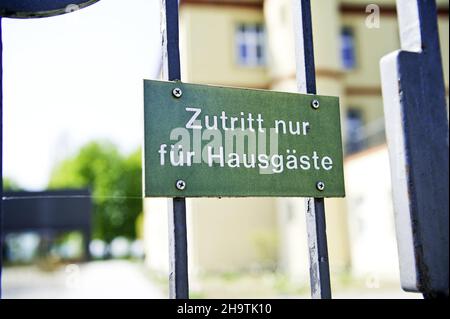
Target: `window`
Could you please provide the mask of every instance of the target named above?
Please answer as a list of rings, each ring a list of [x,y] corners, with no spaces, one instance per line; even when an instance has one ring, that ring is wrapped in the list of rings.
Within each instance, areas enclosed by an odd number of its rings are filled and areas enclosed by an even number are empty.
[[[355,39],[353,29],[349,27],[344,27],[341,32],[341,53],[342,67],[347,70],[355,69],[356,64],[355,43]]]
[[[237,62],[239,65],[252,67],[257,66],[261,66],[265,65],[266,61],[265,34],[265,30],[263,24],[241,24],[237,27],[236,36],[236,48]]]
[[[361,111],[356,109],[348,109],[346,117],[346,150],[347,154],[351,154],[359,151],[364,148],[364,125],[362,117]]]

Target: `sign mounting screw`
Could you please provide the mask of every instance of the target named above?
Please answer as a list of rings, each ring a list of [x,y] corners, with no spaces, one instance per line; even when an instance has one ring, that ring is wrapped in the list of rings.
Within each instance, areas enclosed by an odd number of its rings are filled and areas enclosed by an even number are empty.
[[[182,191],[183,190],[186,188],[186,182],[183,180],[177,180],[175,186],[176,184],[176,187],[177,189]]]
[[[321,181],[318,181],[316,184],[316,186],[317,190],[322,191],[325,189],[325,183]]]
[[[174,88],[172,91],[173,96],[177,98],[180,98],[182,96],[182,92],[183,93],[181,89],[177,87],[178,88]]]
[[[320,103],[317,99],[313,99],[315,100],[312,100],[311,104],[312,108],[317,109],[320,107]]]

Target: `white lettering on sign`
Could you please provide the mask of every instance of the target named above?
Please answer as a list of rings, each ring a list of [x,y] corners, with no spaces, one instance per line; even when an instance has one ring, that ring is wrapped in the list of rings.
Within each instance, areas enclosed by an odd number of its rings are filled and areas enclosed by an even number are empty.
[[[201,113],[201,109],[195,108],[186,108],[186,111],[193,112],[195,112],[187,123],[186,126],[187,129],[200,129],[203,128],[199,125],[194,125],[194,124],[197,120],[197,118],[200,114]]]
[[[241,154],[232,152],[228,153],[224,152],[224,147],[220,146],[216,153],[213,147],[207,145],[207,163],[210,168],[217,164],[221,167],[238,168],[242,167],[247,168],[253,168],[266,169],[270,167],[273,173],[282,173],[285,169],[290,170],[322,170],[330,171],[333,167],[333,160],[328,156],[321,156],[315,151],[310,154],[304,154],[296,155],[297,151],[288,149],[285,154],[275,154],[271,155],[263,154],[249,154],[245,153]],[[194,163],[195,152],[191,151],[184,151],[181,145],[177,148],[173,144],[169,153],[170,166],[192,166]],[[161,144],[158,152],[160,155],[160,166],[166,165],[167,144]]]
[[[278,174],[288,170],[320,170],[329,171],[333,169],[333,161],[331,157],[325,154],[319,154],[314,150],[308,153],[297,153],[297,149],[286,149],[284,153],[278,152],[278,135],[307,136],[311,129],[310,121],[302,121],[275,119],[270,130],[264,127],[265,121],[261,114],[257,114],[240,112],[236,115],[222,111],[218,114],[203,114],[200,107],[184,107],[189,116],[184,128],[176,128],[170,133],[171,140],[179,140],[173,145],[161,144],[158,152],[160,156],[160,165],[163,166],[168,164],[175,167],[185,166],[190,167],[195,164],[204,162],[210,167],[223,167],[236,168],[259,169],[262,174]],[[266,135],[270,131],[270,154],[266,149],[267,140]],[[193,131],[194,140],[191,149],[191,140],[189,130]],[[209,141],[205,146],[201,147],[203,141]]]
[[[224,111],[222,111],[220,115],[204,115],[202,119],[200,115],[202,112],[202,108],[186,107],[185,110],[193,113],[186,124],[186,129],[201,129],[203,128],[213,130],[223,129],[224,131],[231,130],[237,130],[254,132],[256,131],[263,133],[264,131],[264,120],[260,113],[255,116],[251,113],[240,112],[239,116],[231,116]],[[309,122],[275,120],[274,125],[277,134],[307,135],[310,126]]]

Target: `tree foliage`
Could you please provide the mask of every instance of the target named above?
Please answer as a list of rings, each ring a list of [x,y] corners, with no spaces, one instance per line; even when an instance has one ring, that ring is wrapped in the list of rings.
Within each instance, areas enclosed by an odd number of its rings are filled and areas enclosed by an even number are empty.
[[[118,236],[124,236],[132,239],[136,238],[135,220],[142,211],[142,200],[141,151],[138,150],[128,156],[121,155],[113,144],[104,142],[91,142],[82,147],[76,155],[63,161],[56,166],[52,172],[49,184],[49,189],[74,188],[87,187],[91,189],[94,207],[93,212],[93,237],[109,241]]]
[[[3,191],[16,191],[20,190],[20,188],[17,183],[13,180],[7,177],[5,177],[2,179],[3,185]]]

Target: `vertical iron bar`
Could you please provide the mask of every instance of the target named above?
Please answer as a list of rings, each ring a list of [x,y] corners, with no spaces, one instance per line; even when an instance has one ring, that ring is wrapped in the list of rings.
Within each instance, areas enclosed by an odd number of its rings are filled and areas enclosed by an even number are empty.
[[[325,206],[323,198],[308,198],[306,201],[306,218],[310,264],[310,274],[311,296],[315,299],[331,299],[331,291],[326,231]],[[311,11],[310,0],[294,0],[294,21],[296,49],[297,75],[298,91],[302,93],[316,94],[316,88],[315,69]]]
[[[179,51],[179,28],[178,5],[178,0],[162,0],[163,5],[165,10],[165,19],[163,19],[162,23],[165,23],[165,33],[163,33],[164,38],[163,41],[164,48],[167,52],[163,52],[163,57],[167,60],[162,63],[166,64],[166,68],[167,72],[165,76],[170,81],[181,80],[180,56]]]
[[[331,291],[329,267],[326,230],[325,207],[324,198],[307,198],[306,203],[307,209],[306,214],[308,237],[308,241],[310,260],[310,274],[311,296],[315,299],[331,299]]]
[[[174,299],[189,299],[188,274],[187,237],[186,214],[185,198],[175,198],[171,201],[173,205],[169,205],[169,259],[170,257],[169,265],[170,269],[169,280],[169,298]]]
[[[189,299],[188,274],[187,238],[186,217],[186,205],[185,198],[174,198],[169,206],[169,298],[174,299]],[[179,45],[178,0],[161,0],[161,27],[163,39],[163,78],[170,81],[181,80]]]
[[[392,190],[399,260],[401,285],[405,291],[423,293],[425,298],[449,297],[449,133],[449,129],[444,76],[440,45],[437,3],[433,0],[397,0],[397,9],[400,37],[401,50],[390,53],[381,59],[381,80],[383,96],[386,135],[390,161]]]
[[[0,184],[0,300],[2,296],[2,274],[3,242],[4,238],[3,233],[3,172],[2,168],[3,160],[3,59],[2,28],[2,19],[0,16],[0,175],[2,180]]]

